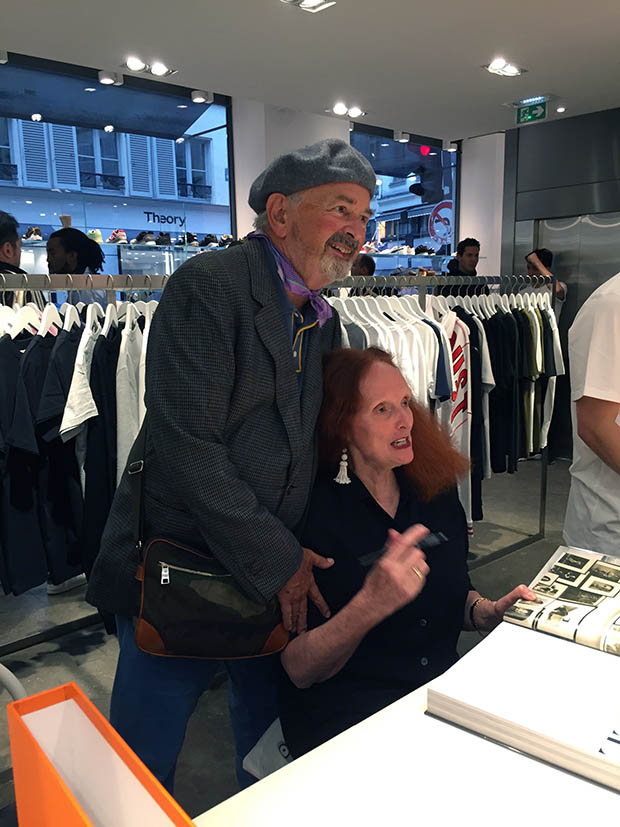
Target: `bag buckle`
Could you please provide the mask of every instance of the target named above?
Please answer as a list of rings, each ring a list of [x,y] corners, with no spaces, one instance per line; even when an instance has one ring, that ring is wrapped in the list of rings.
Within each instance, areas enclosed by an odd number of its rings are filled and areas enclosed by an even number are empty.
[[[127,473],[130,475],[136,474],[142,472],[144,467],[144,463],[143,459],[138,461],[131,462],[127,467]]]

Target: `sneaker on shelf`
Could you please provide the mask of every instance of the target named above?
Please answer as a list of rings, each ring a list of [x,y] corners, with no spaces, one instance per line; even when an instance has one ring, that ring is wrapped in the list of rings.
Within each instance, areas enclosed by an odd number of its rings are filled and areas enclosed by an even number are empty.
[[[43,241],[40,227],[33,227],[32,229],[32,233],[29,239],[31,241]]]
[[[121,229],[120,229],[116,231],[117,233],[116,243],[122,244],[126,244],[128,243],[127,236],[125,231]]]
[[[159,232],[158,236],[156,240],[156,245],[163,246],[167,246],[171,245],[171,237],[169,232]]]
[[[114,229],[108,238],[107,237],[106,243],[117,243],[118,239],[117,237],[120,230],[116,229],[115,230]]]
[[[64,593],[86,585],[87,581],[86,575],[82,573],[71,578],[59,584],[47,583],[47,591],[48,595],[56,595]]]
[[[33,233],[33,227],[29,226],[28,226],[25,234],[22,236],[22,240],[29,240],[31,237]]]
[[[154,233],[150,232],[146,232],[141,242],[143,244],[152,246],[156,244]]]

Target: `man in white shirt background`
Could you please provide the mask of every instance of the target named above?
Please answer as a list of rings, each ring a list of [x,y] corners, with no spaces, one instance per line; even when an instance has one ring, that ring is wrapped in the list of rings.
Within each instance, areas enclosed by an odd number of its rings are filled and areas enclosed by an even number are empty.
[[[578,313],[569,331],[569,346],[573,432],[573,461],[571,467],[571,485],[564,527],[564,536],[566,544],[620,557],[620,272],[600,286],[588,299]]]

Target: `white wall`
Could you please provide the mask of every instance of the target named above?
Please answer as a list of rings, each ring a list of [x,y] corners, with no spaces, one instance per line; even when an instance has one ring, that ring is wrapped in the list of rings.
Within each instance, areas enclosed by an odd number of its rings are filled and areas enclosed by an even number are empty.
[[[283,153],[328,138],[339,138],[349,143],[348,120],[316,115],[235,98],[233,102],[233,125],[235,168],[235,186],[238,234],[240,238],[251,230],[255,214],[247,202],[250,186],[255,179],[274,158]]]
[[[481,244],[481,259],[478,269],[478,275],[500,275],[504,177],[504,159],[505,133],[495,133],[488,135],[464,140],[462,146],[461,164],[460,213],[459,238],[472,237],[477,238]]]

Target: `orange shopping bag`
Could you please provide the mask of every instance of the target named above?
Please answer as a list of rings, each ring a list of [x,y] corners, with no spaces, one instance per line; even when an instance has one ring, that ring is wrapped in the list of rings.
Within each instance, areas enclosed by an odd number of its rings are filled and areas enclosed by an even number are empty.
[[[7,708],[19,827],[140,827],[171,827],[179,825],[192,825],[192,821],[78,687],[73,682],[9,704]]]

